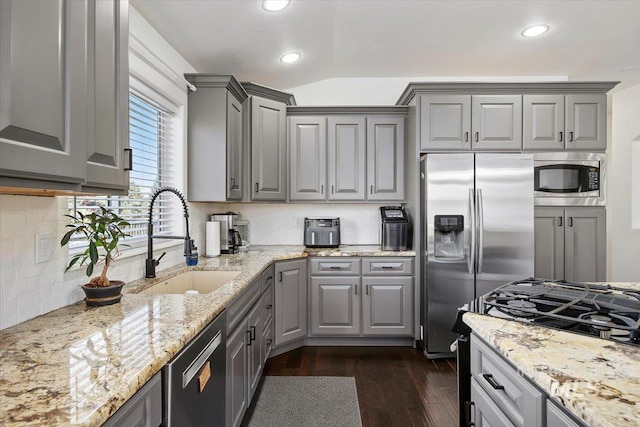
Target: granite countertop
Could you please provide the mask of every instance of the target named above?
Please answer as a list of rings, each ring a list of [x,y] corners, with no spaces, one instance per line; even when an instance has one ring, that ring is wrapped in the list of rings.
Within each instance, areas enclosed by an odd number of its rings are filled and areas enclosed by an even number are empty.
[[[178,266],[159,272],[157,278],[136,280],[124,286],[122,302],[107,307],[87,308],[84,302],[65,307],[0,331],[0,426],[48,425],[100,425],[151,378],[212,320],[219,314],[273,261],[312,256],[415,256],[413,251],[397,252],[380,251],[378,246],[344,246],[339,249],[305,251],[304,246],[253,246],[246,252],[212,258],[201,258],[195,267]],[[188,270],[212,270],[241,271],[235,279],[209,295],[142,295],[137,292]]]
[[[463,319],[484,341],[488,343],[549,395],[589,426],[596,427],[611,427],[640,426],[640,347],[595,338],[474,313],[465,313]],[[640,289],[639,284],[619,283],[609,283],[613,286]]]

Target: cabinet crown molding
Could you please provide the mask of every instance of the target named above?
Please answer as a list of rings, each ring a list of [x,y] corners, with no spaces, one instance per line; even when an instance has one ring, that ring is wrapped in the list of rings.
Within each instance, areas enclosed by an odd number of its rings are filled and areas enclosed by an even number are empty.
[[[243,102],[249,96],[243,87],[233,75],[221,75],[197,73],[187,73],[184,78],[198,88],[226,88],[239,102]]]
[[[433,82],[429,83],[419,82],[410,82],[396,103],[396,105],[408,105],[415,96],[419,94],[436,94],[440,93],[455,94],[535,94],[557,94],[586,93],[606,93],[621,82],[618,81],[605,81],[601,82],[548,82],[514,83],[456,82]]]
[[[312,114],[325,115],[360,114],[370,115],[371,114],[381,114],[388,115],[392,114],[403,115],[408,115],[408,107],[399,105],[393,106],[287,106],[287,116],[314,115]]]
[[[252,82],[242,82],[240,83],[247,93],[251,96],[258,96],[280,102],[284,103],[287,105],[296,106],[297,104],[294,95],[266,86]]]

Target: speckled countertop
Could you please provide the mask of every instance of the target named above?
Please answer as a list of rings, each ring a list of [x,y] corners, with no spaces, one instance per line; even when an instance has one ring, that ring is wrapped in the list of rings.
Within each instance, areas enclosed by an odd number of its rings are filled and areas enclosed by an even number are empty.
[[[0,331],[0,426],[47,425],[100,425],[169,361],[259,275],[272,261],[311,256],[414,256],[415,252],[383,252],[376,246],[344,246],[337,250],[306,250],[301,246],[256,246],[245,252],[213,258],[200,258],[198,266],[189,268],[178,266],[159,272],[157,278],[136,280],[125,286],[121,303],[101,308],[87,308],[84,303],[68,306]],[[203,270],[234,270],[241,273],[232,281],[209,295],[140,295],[135,293],[190,269]]]
[[[475,332],[542,389],[586,424],[593,427],[613,427],[640,426],[640,347],[612,342],[596,338],[473,313],[465,313],[463,319]],[[611,283],[611,285],[639,289],[639,284]]]

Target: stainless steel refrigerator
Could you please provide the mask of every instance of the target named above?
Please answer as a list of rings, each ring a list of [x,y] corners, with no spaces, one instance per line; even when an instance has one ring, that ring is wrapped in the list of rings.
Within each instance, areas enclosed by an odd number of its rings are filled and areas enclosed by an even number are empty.
[[[427,154],[422,160],[424,222],[422,241],[426,243],[424,258],[426,271],[423,277],[422,323],[425,329],[424,344],[428,358],[451,357],[450,345],[458,336],[451,331],[459,307],[507,282],[532,276],[534,272],[534,184],[533,156],[529,154],[487,153]]]

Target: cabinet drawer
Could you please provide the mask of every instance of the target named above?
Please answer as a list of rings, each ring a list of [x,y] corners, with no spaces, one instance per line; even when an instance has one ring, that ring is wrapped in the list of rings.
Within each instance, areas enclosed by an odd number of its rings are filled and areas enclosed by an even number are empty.
[[[471,380],[471,399],[475,406],[475,409],[473,419],[474,425],[480,427],[513,427],[514,425],[500,408],[487,394],[473,377]]]
[[[244,291],[227,309],[227,334],[234,330],[236,326],[244,317],[248,311],[261,294],[261,280],[260,277],[254,280]]]
[[[266,326],[271,320],[273,316],[273,289],[270,285],[263,294],[261,300],[262,308],[261,306],[263,323]]]
[[[543,425],[542,418],[545,398],[542,393],[521,376],[498,354],[476,336],[471,335],[471,370],[472,376],[492,400],[511,420],[515,425],[523,427],[538,427]]]
[[[364,258],[362,261],[362,275],[413,275],[413,259],[407,258],[395,258],[391,257],[389,258]]]
[[[361,275],[361,263],[360,259],[346,258],[310,258],[310,269],[311,275]]]
[[[264,270],[261,276],[262,284],[261,292],[263,293],[269,286],[273,285],[274,281],[275,273],[275,266],[276,265],[272,264]]]

